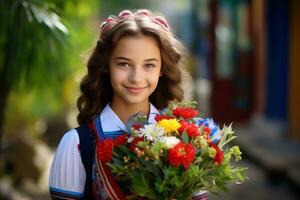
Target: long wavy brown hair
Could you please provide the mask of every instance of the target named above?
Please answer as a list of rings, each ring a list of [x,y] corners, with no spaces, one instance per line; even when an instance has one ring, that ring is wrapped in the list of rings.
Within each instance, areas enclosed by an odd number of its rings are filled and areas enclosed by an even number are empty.
[[[156,15],[147,10],[142,10],[142,12],[147,12],[147,15],[141,15],[141,9],[134,12],[128,11],[132,14],[124,18],[113,17],[114,20],[106,20],[105,29],[102,28],[99,39],[90,56],[87,63],[87,73],[83,78],[80,85],[81,94],[77,101],[77,105],[79,112],[77,120],[80,125],[92,119],[100,113],[107,103],[112,102],[113,92],[108,71],[109,63],[109,59],[112,51],[116,46],[119,40],[124,36],[141,34],[152,37],[158,41],[160,47],[162,58],[162,75],[159,79],[158,85],[154,92],[150,95],[149,100],[156,108],[161,109],[167,106],[170,101],[175,100],[181,101],[183,98],[183,91],[181,87],[182,76],[185,71],[183,67],[182,59],[185,54],[185,49],[173,34],[171,30],[154,20],[155,16],[164,19],[161,15]]]

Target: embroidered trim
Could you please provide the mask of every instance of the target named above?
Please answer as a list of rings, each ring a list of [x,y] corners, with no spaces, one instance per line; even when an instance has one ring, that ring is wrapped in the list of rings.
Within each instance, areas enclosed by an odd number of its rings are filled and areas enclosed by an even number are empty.
[[[110,172],[106,165],[99,160],[97,158],[97,154],[95,154],[96,166],[99,172],[102,181],[107,193],[109,196],[111,200],[126,200],[126,197],[118,186],[110,173]],[[99,120],[93,120],[95,121],[91,121],[88,126],[92,131],[92,132],[96,137],[97,142],[99,142],[103,141],[104,135],[101,124],[101,121]],[[96,128],[96,125],[95,125],[98,121],[98,128]],[[97,144],[96,147],[96,151],[94,152],[97,152]]]
[[[49,187],[50,191],[50,195],[52,198],[59,199],[63,199],[74,200],[72,199],[76,200],[81,198],[83,194],[81,193],[70,191],[60,189],[51,187]]]

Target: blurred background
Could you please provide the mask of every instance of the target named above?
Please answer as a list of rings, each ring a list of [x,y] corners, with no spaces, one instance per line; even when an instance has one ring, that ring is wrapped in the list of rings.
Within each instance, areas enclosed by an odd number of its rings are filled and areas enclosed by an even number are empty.
[[[96,43],[99,32],[99,25],[104,18],[125,9],[145,8],[162,13],[166,16],[178,37],[189,50],[188,68],[192,76],[192,80],[185,80],[184,85],[187,99],[193,99],[199,102],[199,107],[204,116],[212,116],[220,125],[232,123],[238,137],[236,141],[244,153],[244,161],[240,164],[249,168],[247,181],[240,185],[232,185],[231,191],[220,196],[209,195],[209,199],[300,199],[300,80],[298,76],[300,72],[300,29],[299,25],[300,13],[300,2],[296,0],[119,0],[104,1],[98,0],[0,0],[0,146],[0,199],[48,199],[48,174],[53,155],[60,139],[67,130],[76,126],[76,100],[79,94],[79,81],[85,73],[85,52]]]

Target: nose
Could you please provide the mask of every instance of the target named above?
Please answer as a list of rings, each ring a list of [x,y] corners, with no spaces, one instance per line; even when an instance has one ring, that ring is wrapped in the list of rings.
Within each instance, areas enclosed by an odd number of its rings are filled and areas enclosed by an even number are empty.
[[[135,66],[137,67],[132,67],[130,71],[129,77],[129,81],[132,82],[137,83],[142,81],[143,75],[143,71],[141,67]]]

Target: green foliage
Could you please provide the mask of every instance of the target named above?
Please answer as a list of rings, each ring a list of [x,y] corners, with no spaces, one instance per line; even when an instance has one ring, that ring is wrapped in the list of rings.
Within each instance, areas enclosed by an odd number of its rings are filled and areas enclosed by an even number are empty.
[[[0,49],[1,53],[0,62],[0,76],[9,85],[23,89],[33,87],[46,87],[53,86],[55,90],[60,88],[61,82],[67,75],[75,73],[82,65],[80,54],[86,49],[91,46],[91,42],[97,38],[97,35],[92,36],[91,24],[89,22],[97,13],[98,7],[95,0],[83,1],[71,0],[61,1],[63,0],[49,1],[25,0],[21,1],[14,0],[3,2],[0,8],[1,18],[6,20],[1,20],[0,25]]]
[[[186,143],[190,142],[189,141],[189,138],[185,130],[182,135],[182,141]]]
[[[127,1],[121,0],[114,0],[112,1],[103,1],[103,3],[101,6],[101,13],[105,16],[111,15],[112,14],[116,14],[121,11],[125,9],[133,9],[146,8],[150,7],[153,2],[150,0],[137,1],[135,0],[125,0]]]
[[[78,96],[78,78],[85,70],[81,55],[97,38],[98,26],[91,21],[97,18],[99,7],[99,2],[95,0],[80,1],[76,0],[47,0],[43,1],[37,0],[13,0],[9,1],[1,1],[0,12],[0,51],[0,76],[2,88],[4,84],[10,89],[6,113],[9,124],[16,120],[14,113],[18,113],[25,118],[35,119],[48,116],[57,113],[64,113],[65,109],[71,105],[75,105],[76,96]]]
[[[19,87],[24,88],[39,83],[47,81],[59,82],[66,72],[66,68],[59,66],[64,63],[61,61],[62,49],[67,42],[67,38],[68,30],[61,21],[59,16],[55,12],[50,4],[45,1],[18,1],[15,0],[11,1],[5,1],[1,7],[2,18],[1,23],[1,44],[0,48],[3,53],[0,66],[0,76],[7,86],[12,87]]]
[[[152,183],[148,181],[150,180],[146,178],[144,173],[138,173],[133,177],[132,186],[137,193],[142,196],[152,199],[157,199],[157,196],[153,190],[148,186]]]
[[[231,124],[227,127],[225,126],[222,131],[223,133],[223,135],[219,143],[220,148],[224,148],[222,147],[224,146],[228,143],[235,139],[237,137],[233,135],[235,134],[234,133],[232,129],[232,125]]]

